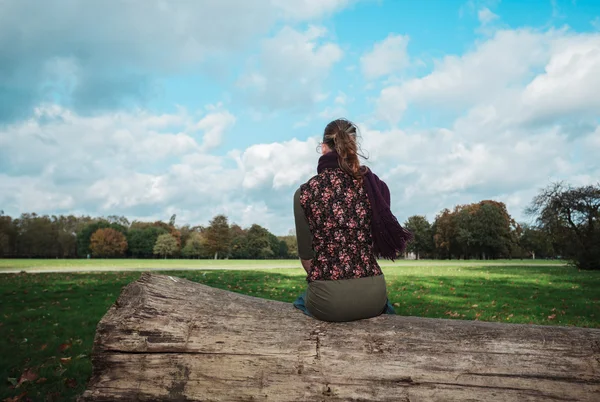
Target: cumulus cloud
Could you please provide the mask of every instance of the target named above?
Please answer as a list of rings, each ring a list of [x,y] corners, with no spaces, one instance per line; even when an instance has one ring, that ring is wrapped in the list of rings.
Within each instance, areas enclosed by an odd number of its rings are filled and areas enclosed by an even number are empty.
[[[337,44],[330,42],[324,41],[328,31],[321,27],[311,26],[304,31],[299,31],[286,25],[274,37],[263,40],[261,47],[261,51],[253,71],[247,73],[240,80],[238,85],[247,91],[248,96],[271,109],[279,108],[307,110],[315,103],[323,100],[322,84],[332,68],[342,57],[343,52]]]
[[[409,64],[409,59],[407,49],[409,37],[404,35],[389,34],[383,41],[375,43],[372,50],[362,56],[360,60],[363,73],[368,80],[376,79],[388,75],[399,72]]]
[[[236,117],[227,111],[222,111],[209,114],[201,119],[196,125],[196,128],[204,131],[203,144],[204,149],[209,149],[214,148],[221,144],[224,133],[228,129],[236,122]]]
[[[575,34],[563,31],[538,32],[526,29],[498,31],[491,39],[481,42],[471,51],[462,56],[447,56],[437,62],[433,71],[424,77],[408,80],[399,85],[383,88],[377,101],[378,116],[395,124],[401,119],[406,108],[413,106],[419,108],[439,108],[457,111],[472,107],[493,104],[495,108],[502,104],[523,106],[522,113],[527,109],[533,114],[528,118],[533,120],[546,113],[567,112],[597,109],[597,98],[595,88],[598,66],[597,52],[599,36],[595,34]]]
[[[144,105],[161,90],[159,77],[192,69],[217,74],[232,73],[235,65],[231,59],[252,47],[257,39],[265,35],[277,21],[300,22],[319,18],[339,10],[351,3],[344,0],[312,1],[308,0],[293,2],[274,0],[213,0],[182,2],[167,2],[160,0],[141,0],[117,2],[65,0],[60,2],[27,0],[0,2],[0,116],[0,121],[14,121],[28,116],[33,108],[42,102],[53,102],[57,100],[79,112],[117,109],[132,103]]]
[[[435,212],[441,208],[485,198],[497,198],[509,202],[515,217],[522,217],[522,210],[539,188],[554,180],[574,180],[579,183],[592,182],[600,173],[600,167],[592,155],[598,148],[598,114],[600,97],[598,77],[600,73],[599,58],[600,34],[575,34],[568,31],[537,32],[525,30],[499,32],[489,40],[479,43],[473,50],[462,56],[448,56],[437,63],[431,74],[382,89],[378,101],[379,115],[396,124],[405,109],[412,106],[427,110],[446,110],[454,116],[453,121],[444,127],[432,129],[389,130],[385,132],[366,130],[365,141],[378,150],[376,159],[388,160],[389,181],[402,181],[404,201],[398,208],[412,210],[415,200],[420,208]],[[397,155],[399,161],[394,163],[392,155]]]
[[[15,215],[30,211],[41,213],[83,213],[95,215],[123,214],[131,218],[157,219],[176,212],[182,222],[205,223],[215,214],[224,213],[240,224],[260,223],[279,233],[286,233],[292,227],[291,196],[296,186],[314,174],[317,158],[317,138],[310,138],[304,141],[293,139],[279,143],[256,144],[242,150],[233,150],[224,155],[210,154],[211,148],[231,129],[236,117],[221,106],[209,107],[199,118],[183,109],[173,114],[152,114],[144,110],[84,116],[58,105],[47,105],[37,108],[33,118],[0,129],[0,194],[0,204],[6,213]]]

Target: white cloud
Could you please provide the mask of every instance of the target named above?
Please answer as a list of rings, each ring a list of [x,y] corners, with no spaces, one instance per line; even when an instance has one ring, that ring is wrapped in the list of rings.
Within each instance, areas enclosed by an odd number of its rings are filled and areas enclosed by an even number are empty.
[[[478,18],[480,22],[482,25],[486,25],[495,20],[499,18],[499,16],[491,11],[488,7],[484,7],[478,10]]]
[[[240,155],[238,161],[244,172],[243,187],[247,189],[262,188],[277,188],[293,186],[310,177],[310,173],[315,170],[315,164],[318,157],[316,150],[318,143],[317,138],[309,138],[306,142],[295,139],[278,143],[252,145]]]
[[[203,142],[203,147],[205,150],[214,148],[221,144],[224,132],[234,125],[236,120],[235,116],[227,111],[222,111],[209,114],[201,119],[196,125],[196,128],[204,131]]]
[[[221,79],[237,73],[239,55],[252,49],[257,41],[281,21],[290,23],[309,22],[341,10],[352,2],[345,0],[305,0],[292,2],[279,0],[214,0],[171,2],[160,0],[137,0],[122,2],[83,2],[76,0],[60,0],[60,6],[50,1],[21,0],[16,2],[0,2],[0,54],[2,58],[2,72],[0,76],[0,101],[5,105],[0,110],[0,120],[13,121],[29,116],[32,109],[40,103],[59,98],[66,105],[70,105],[78,111],[114,110],[132,103],[141,104],[161,90],[159,77],[193,70]],[[322,51],[333,50],[330,46],[323,46]]]
[[[600,16],[596,16],[590,23],[596,30],[600,30]]]
[[[258,144],[221,156],[208,153],[211,144],[231,127],[236,117],[220,106],[207,108],[208,112],[198,120],[183,109],[175,114],[153,115],[143,110],[127,113],[107,113],[88,118],[60,106],[49,105],[38,108],[33,118],[0,129],[0,168],[4,173],[0,173],[0,203],[7,214],[17,215],[23,212],[54,213],[82,213],[96,215],[123,214],[133,219],[157,219],[174,213],[191,223],[202,224],[218,213],[227,213],[231,220],[244,224],[257,223],[269,227],[277,233],[286,233],[294,224],[289,212],[291,197],[296,186],[314,174],[318,158],[316,137],[301,141],[294,139],[278,143]]]
[[[575,113],[591,115],[598,107],[598,93],[599,60],[598,51],[600,34],[574,34],[564,31],[535,32],[530,30],[504,30],[496,33],[491,39],[481,42],[471,51],[462,56],[447,56],[437,62],[433,71],[424,77],[412,79],[383,89],[377,101],[377,112],[379,117],[394,124],[400,120],[404,111],[409,107],[445,109],[457,112],[474,107],[492,106],[497,109],[510,108],[521,117],[533,121],[546,118],[550,115]],[[511,121],[519,119],[514,115],[508,117]]]
[[[312,26],[302,33],[286,25],[273,37],[263,41],[256,70],[246,74],[239,80],[238,85],[247,90],[250,97],[272,109],[306,109],[315,103],[323,101],[328,95],[323,93],[321,89],[323,80],[327,77],[331,69],[342,57],[342,50],[337,44],[330,42],[322,42],[328,32],[323,28]]]
[[[551,55],[543,73],[536,76],[526,87],[522,95],[522,105],[530,119],[542,119],[557,118],[572,114],[598,116],[600,108],[600,34],[593,35],[570,35],[553,41]]]
[[[361,57],[361,65],[363,73],[367,79],[372,80],[398,72],[407,67],[409,63],[409,59],[407,51],[407,46],[409,41],[409,37],[404,35],[389,34],[383,41],[375,43],[372,50]]]
[[[580,184],[593,182],[600,174],[597,158],[599,133],[600,87],[600,34],[575,34],[565,30],[541,32],[518,30],[499,32],[464,55],[447,57],[437,62],[431,74],[382,89],[377,103],[379,117],[396,124],[407,108],[412,106],[439,114],[446,113],[450,122],[439,129],[420,129],[415,126],[407,130],[365,131],[365,150],[375,149],[372,162],[385,172],[390,182],[398,181],[398,188],[404,190],[394,207],[407,212],[434,213],[442,208],[486,198],[494,198],[509,202],[513,216],[523,218],[523,209],[539,189],[555,180],[565,180]]]

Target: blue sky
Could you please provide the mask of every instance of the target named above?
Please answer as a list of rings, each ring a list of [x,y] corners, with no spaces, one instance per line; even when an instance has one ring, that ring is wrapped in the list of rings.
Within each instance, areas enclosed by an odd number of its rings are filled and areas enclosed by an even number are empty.
[[[600,141],[600,2],[589,0],[482,1],[272,0],[211,0],[193,2],[139,1],[15,1],[0,2],[0,209],[13,216],[25,212],[127,216],[139,220],[167,219],[175,212],[179,223],[206,224],[213,215],[223,213],[244,227],[256,222],[281,235],[293,228],[290,199],[296,187],[314,174],[318,154],[314,151],[324,127],[332,118],[347,117],[359,125],[368,165],[387,181],[392,191],[393,211],[401,221],[413,214],[425,214],[430,220],[443,208],[489,198],[505,202],[514,218],[525,221],[523,210],[539,189],[558,179],[577,185],[598,182]]]

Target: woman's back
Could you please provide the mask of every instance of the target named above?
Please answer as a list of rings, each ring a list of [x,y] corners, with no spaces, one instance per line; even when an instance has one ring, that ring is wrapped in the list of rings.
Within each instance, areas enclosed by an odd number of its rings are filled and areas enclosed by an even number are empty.
[[[305,213],[313,238],[313,247],[315,255],[312,261],[312,268],[307,281],[350,279],[381,275],[381,271],[373,252],[371,232],[371,206],[364,187],[361,182],[340,168],[329,168],[322,171],[300,187],[300,202]]]
[[[318,174],[299,187],[294,196],[294,211],[298,243],[298,254],[307,273],[308,288],[305,295],[299,296],[294,305],[308,314],[325,321],[349,321],[377,316],[383,312],[394,313],[388,301],[385,280],[375,256],[393,259],[403,248],[410,234],[401,227],[389,209],[390,197],[388,186],[368,169],[361,168],[356,139],[357,127],[346,119],[338,119],[325,126],[317,170]]]

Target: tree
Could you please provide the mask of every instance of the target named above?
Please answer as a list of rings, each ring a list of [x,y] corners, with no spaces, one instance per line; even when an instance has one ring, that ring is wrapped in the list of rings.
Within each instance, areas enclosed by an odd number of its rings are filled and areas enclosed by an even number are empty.
[[[489,258],[510,257],[516,238],[515,232],[518,226],[507,212],[505,204],[490,200],[485,200],[478,203],[456,206],[452,212],[447,209],[437,216],[433,228],[436,253],[443,258],[450,258],[454,256],[458,258]]]
[[[154,246],[159,236],[169,232],[161,227],[155,226],[151,224],[141,225],[137,224],[129,230],[127,235],[130,253],[134,258],[149,258],[153,256],[154,252]]]
[[[516,224],[508,213],[504,203],[491,200],[485,200],[475,204],[471,204],[473,219],[472,229],[474,235],[473,250],[476,255],[484,259],[490,258],[511,257],[511,244],[517,240],[512,237],[512,229]]]
[[[111,223],[103,219],[93,221],[84,226],[77,234],[77,253],[79,257],[85,257],[92,251],[90,247],[91,237],[98,229],[105,228],[110,228],[115,230],[125,235],[127,232],[127,228],[121,224],[115,222]]]
[[[431,225],[424,216],[415,215],[410,217],[405,221],[403,226],[413,234],[413,240],[407,244],[407,251],[415,253],[417,259],[420,259],[424,255],[428,255],[433,251],[434,245],[432,229]]]
[[[206,255],[206,249],[201,233],[193,232],[189,237],[182,251],[183,256],[190,258],[198,258],[202,257]]]
[[[269,232],[268,231],[268,236],[269,240],[270,248],[272,252],[272,258],[281,258],[282,256],[281,254],[282,250],[280,242],[278,238],[273,234]]]
[[[284,241],[286,243],[288,251],[287,256],[287,258],[298,258],[297,239],[294,231],[292,230],[291,229],[288,235],[279,237],[279,239]]]
[[[113,257],[122,256],[127,249],[127,240],[123,234],[111,228],[102,228],[95,231],[92,235],[90,241],[90,248],[94,256],[106,258],[107,257]]]
[[[169,256],[174,254],[178,250],[178,246],[176,238],[170,234],[166,233],[160,235],[157,239],[156,243],[153,250],[155,255],[156,254],[160,256],[164,256],[165,260]]]
[[[248,244],[247,231],[243,229],[237,224],[232,224],[230,228],[230,233],[231,237],[229,254],[231,258],[236,259],[245,259],[249,258]]]
[[[57,236],[56,240],[58,244],[59,253],[59,257],[64,258],[75,258],[77,255],[77,232],[79,228],[79,220],[74,215],[64,216],[58,216],[60,217],[53,216],[53,222],[56,227]]]
[[[454,215],[449,209],[444,209],[441,213],[437,215],[432,230],[434,234],[434,241],[436,253],[440,259],[451,259],[456,249],[456,225],[454,219]]]
[[[581,269],[592,270],[600,270],[600,184],[577,187],[572,187],[559,182],[542,190],[533,200],[527,211],[528,215],[535,216],[539,227],[550,234],[555,250],[561,253],[574,265]]]
[[[289,258],[289,250],[287,242],[284,239],[278,238],[279,244],[279,252],[278,257],[281,258],[285,259]]]
[[[537,227],[525,224],[521,224],[522,230],[519,240],[519,244],[521,247],[532,259],[554,257],[555,255],[551,237],[546,231]]]
[[[272,258],[275,254],[271,246],[270,232],[266,229],[254,223],[247,231],[247,240],[248,258],[260,258],[258,259]]]
[[[227,217],[224,215],[216,215],[210,222],[205,234],[205,238],[207,250],[217,259],[219,255],[227,255],[230,247],[231,235]]]
[[[0,257],[6,257],[12,255],[12,250],[14,246],[15,232],[13,222],[11,216],[5,216],[2,210],[2,214],[0,214]]]

